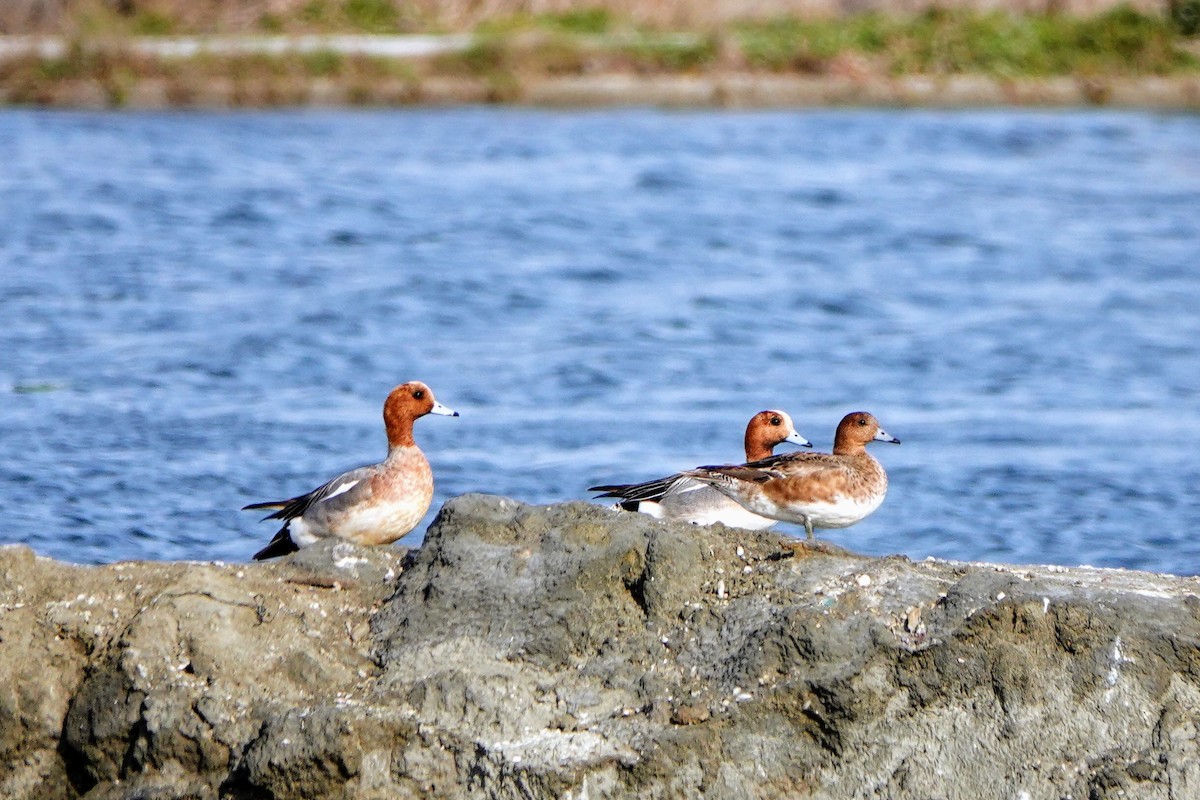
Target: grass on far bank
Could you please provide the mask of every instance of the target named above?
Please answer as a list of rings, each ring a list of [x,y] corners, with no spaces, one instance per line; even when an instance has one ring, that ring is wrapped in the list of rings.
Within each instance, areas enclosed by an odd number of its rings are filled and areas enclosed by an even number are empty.
[[[1178,19],[1142,14],[1124,5],[1093,17],[956,10],[933,10],[906,17],[871,14],[825,19],[784,18],[767,21],[743,21],[715,33],[655,31],[614,18],[607,10],[586,10],[554,15],[519,15],[478,26],[475,43],[467,50],[429,58],[400,61],[323,52],[272,56],[201,56],[189,59],[157,59],[123,51],[120,36],[78,37],[63,58],[27,58],[0,62],[0,95],[19,103],[51,102],[56,85],[87,80],[102,86],[110,105],[120,105],[138,80],[153,79],[166,84],[175,103],[203,93],[205,82],[221,80],[271,86],[279,103],[303,95],[304,87],[321,78],[369,95],[368,88],[383,83],[415,88],[403,95],[417,97],[419,82],[430,77],[466,78],[486,83],[493,99],[513,99],[526,77],[599,73],[668,74],[740,71],[864,77],[876,76],[977,74],[1001,79],[1073,76],[1085,78],[1200,74],[1200,37],[1188,39]],[[378,32],[396,32],[395,6],[385,0],[312,0],[301,13],[351,15],[357,26]],[[139,17],[141,32],[175,30],[174,22]],[[322,18],[322,24],[347,24]]]
[[[351,103],[383,97],[390,102],[415,102],[418,96],[419,76],[408,62],[364,56],[349,56],[329,51],[276,55],[199,56],[187,59],[157,59],[133,54],[117,49],[88,50],[76,44],[62,58],[46,59],[26,58],[0,63],[0,91],[12,104],[57,105],[61,88],[86,83],[93,85],[102,96],[103,104],[116,108],[127,104],[137,84],[153,81],[162,87],[166,100],[172,105],[184,106],[214,102],[220,105],[270,106],[304,104],[309,100],[314,81],[324,80],[344,87],[343,96]],[[214,87],[223,86],[213,100],[206,100]]]
[[[1085,18],[1062,15],[1018,15],[1000,11],[933,10],[904,18],[873,13],[839,18],[787,18],[739,23],[718,34],[673,34],[622,27],[605,12],[511,18],[480,27],[478,44],[469,51],[441,58],[443,68],[480,73],[500,70],[535,73],[570,73],[592,71],[619,71],[676,73],[726,69],[812,74],[844,71],[849,63],[856,73],[883,75],[928,74],[980,74],[994,77],[1105,76],[1165,75],[1200,71],[1200,59],[1174,21],[1121,6],[1102,14]]]
[[[771,23],[747,23],[737,27],[739,46],[749,66],[777,71],[823,72],[839,55],[853,54],[867,60],[877,71],[893,74],[981,74],[1000,77],[1043,77],[1055,75],[1161,75],[1198,69],[1198,58],[1179,47],[1184,37],[1168,19],[1148,16],[1124,6],[1094,17],[1078,18],[1056,15],[1014,15],[998,11],[986,13],[934,10],[904,20],[872,14],[837,20],[782,20]]]

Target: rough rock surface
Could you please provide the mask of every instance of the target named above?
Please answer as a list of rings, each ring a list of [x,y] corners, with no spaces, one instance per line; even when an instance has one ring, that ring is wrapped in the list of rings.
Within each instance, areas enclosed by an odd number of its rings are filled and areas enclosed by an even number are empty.
[[[135,563],[83,568],[40,558],[24,547],[0,549],[0,797],[168,800],[223,798],[691,798],[1199,798],[1200,787],[1200,580],[1131,572],[863,558],[831,547],[783,549],[779,534],[674,525],[581,503],[538,507],[472,494],[446,504],[419,551],[324,544],[268,564]]]

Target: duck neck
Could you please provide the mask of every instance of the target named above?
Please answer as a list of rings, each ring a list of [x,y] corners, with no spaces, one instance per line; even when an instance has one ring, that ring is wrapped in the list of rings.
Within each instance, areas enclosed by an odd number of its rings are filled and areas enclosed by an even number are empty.
[[[861,443],[845,440],[841,438],[836,438],[832,451],[833,455],[844,456],[854,456],[867,455],[866,447]]]
[[[401,414],[385,415],[385,422],[388,439],[389,452],[402,448],[415,446],[415,442],[413,438],[413,426],[414,420],[411,416]]]
[[[753,439],[748,431],[744,442],[746,461],[748,462],[761,460],[769,457],[773,455],[773,448],[765,444],[759,440]]]

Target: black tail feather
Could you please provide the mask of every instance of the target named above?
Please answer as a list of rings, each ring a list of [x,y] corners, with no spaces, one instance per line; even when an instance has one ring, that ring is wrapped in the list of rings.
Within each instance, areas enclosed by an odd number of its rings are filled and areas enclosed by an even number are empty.
[[[244,506],[241,510],[255,510],[270,509],[274,512],[263,517],[259,521],[264,521],[274,519],[290,519],[292,515],[288,516],[289,504],[294,501],[274,501],[255,503]]]
[[[265,509],[269,508],[274,509],[281,508],[290,501],[268,501],[249,504],[242,507],[242,510],[246,510]]]
[[[595,491],[604,492],[596,498],[610,497],[619,498],[625,501],[660,501],[680,479],[679,475],[669,476],[637,484],[611,485],[602,485],[590,487],[588,491]],[[627,510],[637,510],[636,505],[631,509],[623,503],[619,504]]]
[[[588,488],[588,492],[604,492],[597,497],[622,497],[622,491],[630,488],[633,484],[623,485],[615,485],[603,485],[593,486]]]
[[[263,560],[277,557],[296,552],[300,549],[291,538],[286,524],[273,538],[268,545],[253,555],[253,560]]]

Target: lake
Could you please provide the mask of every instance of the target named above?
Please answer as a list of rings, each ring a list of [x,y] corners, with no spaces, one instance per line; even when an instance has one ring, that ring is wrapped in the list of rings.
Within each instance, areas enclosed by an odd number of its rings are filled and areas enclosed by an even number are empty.
[[[892,479],[886,503],[862,524],[819,536],[862,553],[1026,563],[1087,564],[1200,574],[1200,115],[1099,111],[929,111],[667,112],[644,109],[562,112],[505,108],[444,110],[137,113],[0,112],[0,378],[2,542],[28,544],[41,554],[83,563],[136,559],[247,560],[277,529],[239,506],[305,492],[342,470],[383,457],[382,400],[395,383],[421,378],[462,417],[421,419],[415,434],[436,470],[434,512],[447,497],[479,490],[537,503],[586,498],[593,483],[642,481],[697,464],[739,460],[744,422],[760,408],[783,408],[819,450],[829,450],[835,424],[848,410],[869,410],[904,444],[873,446]]]

